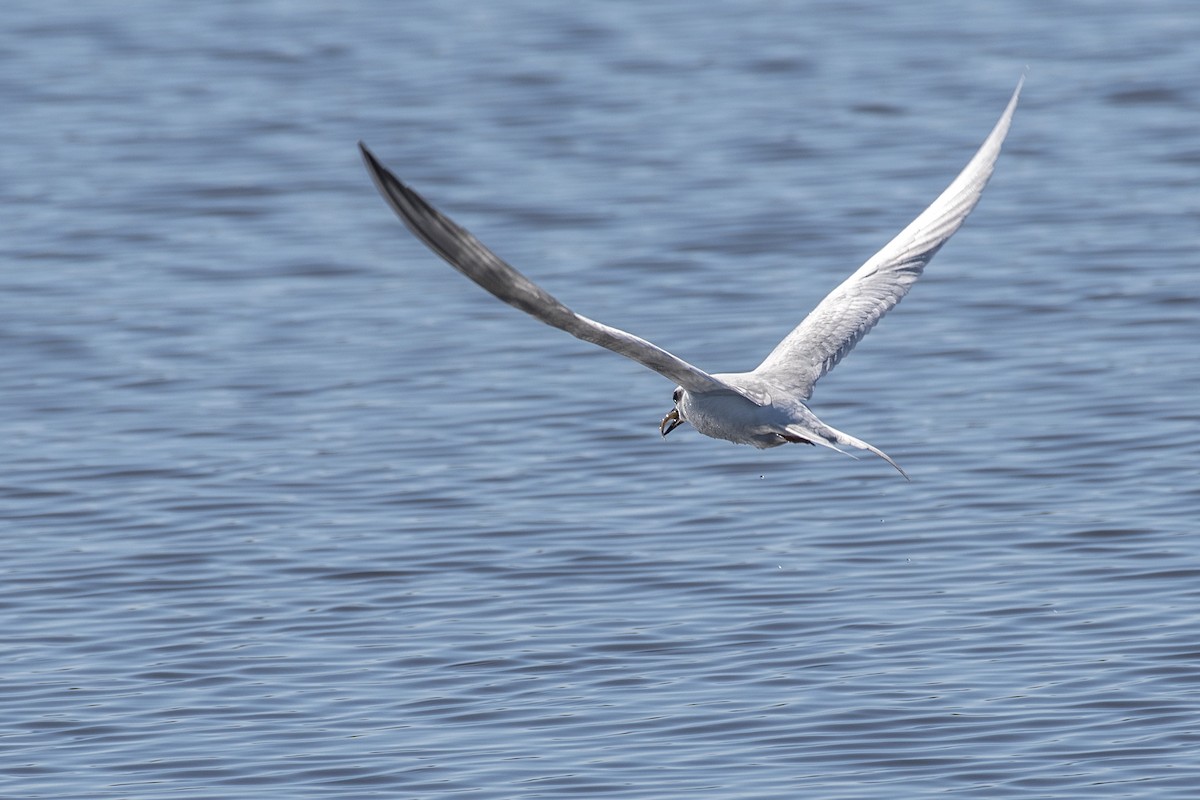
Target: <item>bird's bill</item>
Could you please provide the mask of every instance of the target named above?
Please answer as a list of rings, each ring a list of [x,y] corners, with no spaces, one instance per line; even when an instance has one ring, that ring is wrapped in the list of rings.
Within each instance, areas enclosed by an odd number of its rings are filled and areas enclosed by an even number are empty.
[[[681,424],[683,420],[680,416],[678,409],[673,409],[667,414],[666,414],[660,424],[660,434],[664,437]]]

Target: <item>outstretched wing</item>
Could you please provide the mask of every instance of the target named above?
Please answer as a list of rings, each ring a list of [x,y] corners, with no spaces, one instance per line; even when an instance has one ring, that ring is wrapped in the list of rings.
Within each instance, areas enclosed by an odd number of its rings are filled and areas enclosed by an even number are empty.
[[[493,253],[469,232],[436,210],[417,193],[399,180],[360,142],[360,148],[367,168],[380,192],[412,233],[453,267],[499,299],[547,324],[636,361],[690,391],[703,392],[722,390],[742,393],[741,389],[728,385],[644,339],[577,314]]]
[[[832,292],[768,355],[752,374],[800,398],[809,398],[815,382],[835,367],[890,309],[898,303],[923,271],[927,263],[961,225],[977,203],[993,169],[1010,125],[1024,79],[1023,76],[998,122],[973,158],[943,193],[905,229]]]

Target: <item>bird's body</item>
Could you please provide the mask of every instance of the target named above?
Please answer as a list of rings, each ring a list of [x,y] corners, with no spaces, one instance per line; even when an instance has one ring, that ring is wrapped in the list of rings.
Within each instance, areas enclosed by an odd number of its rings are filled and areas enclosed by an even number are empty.
[[[761,449],[777,446],[788,441],[781,435],[785,427],[792,422],[797,414],[807,410],[802,403],[787,402],[790,398],[784,397],[780,403],[771,398],[767,403],[760,405],[733,391],[692,392],[684,390],[676,404],[681,420],[686,420],[699,432],[710,437],[742,444],[749,444]],[[741,379],[749,377],[744,374],[716,374],[715,378],[732,386],[741,385]]]
[[[833,291],[751,372],[709,374],[639,337],[578,315],[486,248],[474,236],[435,209],[378,162],[362,143],[363,158],[380,192],[414,234],[452,266],[503,301],[555,327],[635,360],[678,384],[674,396],[675,405],[659,425],[663,436],[685,421],[707,436],[766,449],[788,443],[808,443],[841,451],[841,446],[865,450],[881,457],[907,477],[903,470],[878,448],[824,424],[806,405],[814,386],[907,292],[931,258],[960,226],[975,205],[991,175],[1015,110],[1021,87],[1019,82],[1003,114],[971,161],[940,196],[906,228]]]
[[[797,396],[782,391],[753,373],[727,373],[714,375],[718,380],[758,398],[758,403],[735,391],[692,392],[679,390],[675,408],[665,416],[659,428],[665,434],[685,420],[699,432],[710,437],[766,449],[789,443],[800,443],[825,446],[843,453],[839,445],[867,450],[884,459],[906,477],[907,473],[882,451],[824,423]]]

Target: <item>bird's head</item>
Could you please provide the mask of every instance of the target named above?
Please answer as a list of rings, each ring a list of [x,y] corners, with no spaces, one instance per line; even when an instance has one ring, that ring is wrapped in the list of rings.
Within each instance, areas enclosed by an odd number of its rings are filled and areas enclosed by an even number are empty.
[[[683,414],[681,403],[684,397],[684,390],[680,387],[676,387],[673,394],[674,408],[664,416],[660,424],[660,433],[664,437],[686,420]]]

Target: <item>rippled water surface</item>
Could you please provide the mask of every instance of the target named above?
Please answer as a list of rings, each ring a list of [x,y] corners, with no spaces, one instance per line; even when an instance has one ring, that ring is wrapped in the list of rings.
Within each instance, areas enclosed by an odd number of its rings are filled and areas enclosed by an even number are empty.
[[[0,22],[0,217],[0,630],[0,796],[15,798],[318,797],[489,798],[1193,798],[1200,783],[1200,264],[1200,16],[1191,2],[1091,3],[1087,15],[1041,3],[464,3],[18,2]],[[1008,144],[982,204],[909,297],[818,389],[812,405],[825,420],[889,451],[915,478],[907,484],[882,462],[793,447],[758,453],[680,430],[663,442],[656,430],[673,388],[654,373],[523,318],[462,279],[407,235],[375,193],[357,157],[358,139],[497,250],[583,313],[636,332],[713,371],[751,368],[817,301],[936,196],[982,140],[1026,64],[1030,73]]]

